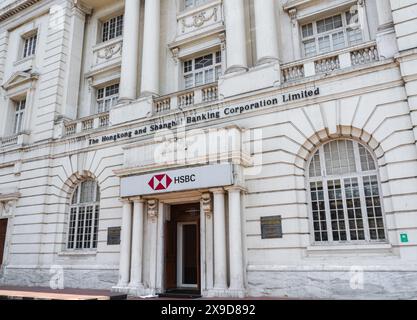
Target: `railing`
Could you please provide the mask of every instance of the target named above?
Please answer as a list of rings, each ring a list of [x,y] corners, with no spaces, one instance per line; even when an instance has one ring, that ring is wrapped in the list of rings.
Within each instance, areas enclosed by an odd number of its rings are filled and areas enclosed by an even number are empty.
[[[91,68],[94,69],[106,63],[111,63],[115,61],[113,60],[121,59],[122,54],[123,38],[119,37],[103,43],[98,44],[93,47],[93,62]]]
[[[75,135],[79,133],[91,131],[108,127],[109,125],[109,114],[107,113],[100,114],[70,122],[65,123],[64,128],[64,136],[70,136]]]
[[[100,115],[99,118],[99,126],[100,128],[104,128],[109,126],[109,118],[110,118],[108,113],[106,114]]]
[[[202,89],[202,93],[203,97],[202,96],[203,102],[209,102],[214,101],[218,99],[218,87],[216,86],[211,86]]]
[[[193,90],[192,92],[188,92],[178,95],[177,99],[178,103],[178,107],[182,108],[194,105],[194,98],[195,94]]]
[[[162,97],[155,99],[154,104],[154,112],[158,114],[158,113],[162,113],[167,112],[173,109],[181,108],[181,109],[204,103],[214,102],[218,100],[218,87],[217,83],[211,84],[194,88],[192,90],[188,90],[175,93],[171,95]]]
[[[18,134],[15,134],[7,137],[1,138],[0,139],[0,147],[1,147],[21,146],[27,144],[29,140],[30,133],[25,131]]]
[[[378,50],[376,45],[372,45],[372,46],[356,50],[351,52],[351,57],[352,65],[354,66],[367,64],[379,60],[379,55]]]
[[[67,135],[67,136],[76,134],[77,130],[77,123],[70,123],[72,124],[65,125],[65,135]]]
[[[375,42],[369,42],[363,44],[312,58],[306,59],[292,63],[283,65],[281,69],[282,79],[283,83],[294,81],[317,75],[326,74],[330,73],[334,71],[368,64],[374,62],[379,61],[379,53]]]
[[[18,134],[3,138],[0,140],[2,148],[3,147],[12,146],[12,145],[16,145],[18,144],[18,140],[19,136]]]
[[[340,61],[338,56],[333,56],[335,57],[329,57],[322,59],[318,60],[314,62],[315,66],[315,73],[317,74],[321,74],[330,72],[335,70],[340,69]]]
[[[289,66],[283,69],[282,68],[282,73],[283,81],[286,82],[299,79],[302,78],[304,78],[304,65],[296,65],[294,66]]]

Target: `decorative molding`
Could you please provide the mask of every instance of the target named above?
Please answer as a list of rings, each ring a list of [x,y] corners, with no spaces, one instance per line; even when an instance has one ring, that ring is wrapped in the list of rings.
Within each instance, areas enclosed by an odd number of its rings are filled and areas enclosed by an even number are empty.
[[[177,47],[175,47],[171,49],[172,57],[175,63],[178,64],[179,62],[179,55],[180,49]]]
[[[222,51],[226,50],[226,36],[225,32],[221,32],[223,33],[220,33],[218,37],[219,37],[221,44],[221,49]]]
[[[291,20],[291,23],[294,25],[292,26],[296,26],[297,20],[297,10],[298,9],[294,8],[288,11],[289,16]]]
[[[207,12],[205,10],[200,12],[192,17],[192,21],[191,23],[187,23],[185,18],[183,18],[181,22],[182,24],[182,33],[185,33],[185,29],[188,28],[199,28],[201,27],[207,22],[214,18],[214,22],[218,22],[218,8],[217,7],[213,8],[212,13],[208,16],[206,16]]]
[[[14,193],[10,193],[4,194],[5,193],[0,193],[0,217],[3,218],[12,217],[14,214],[16,206],[17,201],[20,196],[20,192],[12,192]]]
[[[202,200],[202,208],[205,215],[208,219],[211,219],[213,213],[212,211],[212,207],[211,194],[209,193],[204,193],[201,198]]]
[[[85,5],[82,1],[78,0],[73,0],[72,5],[72,9],[74,10],[78,10],[84,14],[87,15],[91,15],[93,10],[92,8]]]
[[[111,58],[122,50],[122,46],[121,43],[116,43],[101,49],[102,50],[98,51],[97,56],[101,59],[109,60]]]
[[[41,0],[18,0],[8,5],[2,9],[0,11],[0,22],[1,22],[15,15],[40,1]]]
[[[153,223],[156,222],[158,215],[158,201],[156,200],[148,200],[147,203],[147,209],[148,217]]]
[[[39,74],[35,72],[16,72],[10,77],[8,81],[5,82],[2,86],[3,89],[7,91],[8,90],[12,88],[23,84],[29,82],[36,80],[39,78]]]

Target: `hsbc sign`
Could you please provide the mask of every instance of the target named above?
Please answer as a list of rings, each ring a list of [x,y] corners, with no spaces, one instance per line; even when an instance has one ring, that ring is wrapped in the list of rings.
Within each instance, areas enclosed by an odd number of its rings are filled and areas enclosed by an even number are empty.
[[[231,164],[225,164],[221,165],[213,165],[198,167],[194,167],[150,174],[126,177],[121,179],[121,197],[137,196],[189,190],[225,186],[229,186],[234,183],[233,174],[233,168]]]

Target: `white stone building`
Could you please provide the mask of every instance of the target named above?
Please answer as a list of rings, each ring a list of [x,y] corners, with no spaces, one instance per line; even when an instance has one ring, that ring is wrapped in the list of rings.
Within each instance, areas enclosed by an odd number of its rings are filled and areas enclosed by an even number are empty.
[[[323,298],[417,298],[417,0],[6,0],[0,4],[0,284],[111,289],[136,295],[164,293],[180,289],[194,290],[205,296],[277,296]]]

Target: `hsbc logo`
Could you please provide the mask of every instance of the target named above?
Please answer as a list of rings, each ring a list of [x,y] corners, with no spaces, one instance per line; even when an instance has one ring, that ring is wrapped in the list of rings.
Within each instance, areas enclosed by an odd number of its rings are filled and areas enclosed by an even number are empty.
[[[179,176],[172,178],[167,174],[159,174],[154,176],[153,176],[148,183],[151,189],[155,191],[159,191],[168,190],[170,186],[174,183],[175,184],[184,184],[197,181],[196,180],[196,174]]]
[[[156,175],[153,177],[151,179],[148,184],[152,189],[156,191],[167,190],[172,183],[174,181],[166,174],[159,174],[161,175]]]

